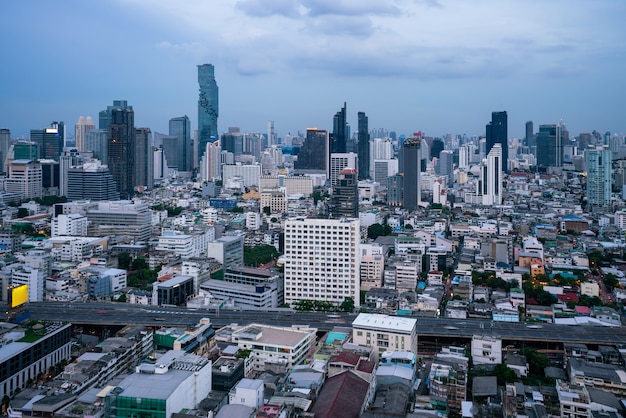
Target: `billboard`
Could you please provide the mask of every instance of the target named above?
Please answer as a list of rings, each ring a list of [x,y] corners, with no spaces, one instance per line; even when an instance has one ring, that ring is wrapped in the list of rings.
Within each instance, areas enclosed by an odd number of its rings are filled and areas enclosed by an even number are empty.
[[[28,302],[28,284],[24,284],[18,286],[9,288],[9,293],[8,297],[9,301],[9,307],[14,308],[22,305]]]

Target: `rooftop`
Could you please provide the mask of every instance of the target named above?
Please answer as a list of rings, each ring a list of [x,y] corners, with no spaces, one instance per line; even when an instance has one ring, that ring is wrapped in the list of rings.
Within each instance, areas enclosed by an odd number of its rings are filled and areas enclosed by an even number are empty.
[[[354,328],[372,328],[403,332],[409,333],[415,330],[417,321],[417,319],[413,318],[376,314],[360,313],[352,324]]]

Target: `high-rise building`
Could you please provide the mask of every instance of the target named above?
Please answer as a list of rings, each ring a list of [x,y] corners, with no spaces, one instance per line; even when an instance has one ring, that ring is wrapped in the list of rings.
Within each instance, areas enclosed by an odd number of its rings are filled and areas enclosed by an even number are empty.
[[[117,109],[128,110],[133,110],[133,107],[128,105],[127,100],[114,100],[113,105],[109,105],[105,110],[99,112],[99,124],[98,128],[106,130],[112,122],[112,116],[113,110]]]
[[[51,123],[50,128],[36,129],[30,131],[30,137],[31,141],[37,144],[39,149],[39,158],[44,159],[52,159],[58,161],[60,155],[63,149],[65,142],[65,126],[64,122],[55,122],[57,121]]]
[[[215,79],[214,66],[211,64],[198,65],[199,100],[198,98],[198,141],[197,145],[198,159],[196,164],[198,164],[206,148],[207,142],[214,142],[219,139],[218,128],[219,102],[218,87]]]
[[[337,183],[333,188],[333,193],[331,201],[331,217],[338,219],[343,217],[348,218],[359,218],[359,198],[358,187],[357,170],[353,168],[344,168],[341,172],[338,178]]]
[[[540,125],[539,130],[536,136],[536,148],[537,166],[541,172],[557,172],[562,168],[563,160],[563,132],[561,124],[553,124],[551,125]]]
[[[525,145],[529,147],[535,147],[536,145],[535,141],[534,126],[532,121],[527,121],[525,125]]]
[[[435,138],[432,142],[430,152],[430,158],[439,158],[440,153],[444,150],[445,146],[443,140],[439,138]]]
[[[344,105],[342,109],[336,113],[333,119],[333,131],[330,140],[330,153],[346,153],[347,139],[348,139],[347,128],[346,103],[344,101]]]
[[[218,139],[218,141],[207,143],[203,157],[201,161],[199,172],[200,178],[205,181],[214,181],[222,178],[222,171],[221,169],[222,163],[221,159],[222,153],[221,143]]]
[[[134,153],[135,157],[135,176],[133,186],[145,187],[147,190],[151,190],[154,185],[154,161],[153,157],[152,134],[150,128],[137,128],[135,132],[135,149]]]
[[[611,176],[612,154],[611,150],[606,146],[600,147],[591,147],[585,150],[585,161],[587,173],[587,184],[586,193],[588,210],[591,212],[600,212],[607,211],[611,206]]]
[[[231,152],[236,155],[242,155],[244,148],[244,136],[241,132],[240,127],[229,127],[228,132],[221,135],[221,143],[222,149]]]
[[[69,201],[82,200],[98,201],[113,200],[119,200],[119,195],[115,182],[113,178],[110,174],[107,166],[103,166],[99,161],[94,159],[81,165],[70,167],[67,171],[67,197]]]
[[[447,176],[447,186],[450,187],[454,184],[454,164],[453,162],[454,152],[450,150],[442,150],[439,155],[437,166],[438,168],[438,174],[441,176]]]
[[[502,165],[503,161],[501,144],[495,143],[487,157],[483,162],[481,169],[481,178],[480,182],[482,199],[482,205],[502,205]]]
[[[84,151],[90,151],[93,153],[93,157],[98,159],[102,162],[106,164],[108,160],[108,129],[94,129],[87,132],[85,138]]]
[[[121,237],[126,237],[126,242],[137,241],[145,241],[149,240],[152,234],[152,219],[151,212],[147,203],[137,200],[133,201],[125,200],[119,201],[99,201],[97,208],[87,210],[86,215],[90,222],[88,233],[91,236],[98,236],[115,235]]]
[[[5,180],[5,190],[9,193],[19,193],[23,199],[34,199],[42,197],[42,167],[39,162],[32,160],[13,160],[8,167],[8,176]]]
[[[508,172],[508,129],[507,125],[508,117],[506,111],[499,111],[495,112],[492,112],[492,119],[490,123],[486,125],[486,153],[488,155],[495,143],[501,144],[502,152],[502,167],[504,172]]]
[[[420,151],[422,139],[418,137],[406,138],[402,148],[403,175],[403,207],[410,212],[417,210],[421,201],[420,177],[421,149]]]
[[[351,168],[356,170],[356,168],[358,165],[358,155],[355,153],[332,153],[330,161],[330,183],[333,188],[337,186],[339,177],[342,172],[345,168]]]
[[[129,108],[125,109],[113,109],[111,115],[111,122],[108,128],[108,148],[107,146],[108,159],[107,163],[111,174],[116,182],[121,198],[126,199],[132,197],[135,184],[135,145],[136,133],[134,125],[134,111]]]
[[[470,168],[469,167],[471,162],[472,148],[468,145],[463,145],[459,147],[459,168],[464,169]]]
[[[359,220],[346,218],[340,220],[326,219],[295,218],[285,221],[285,252],[284,277],[285,303],[293,305],[302,300],[328,301],[338,306],[350,297],[358,308],[359,304],[360,276],[360,264],[359,253],[360,233]]]
[[[6,173],[7,169],[7,161],[9,150],[11,143],[10,134],[10,130],[5,128],[1,128],[0,131],[0,173]]]
[[[368,128],[368,118],[364,112],[358,112],[358,130],[357,134],[358,140],[358,156],[359,160],[358,175],[358,180],[363,180],[370,177],[370,138]]]
[[[297,159],[294,163],[294,169],[296,173],[316,173],[314,172],[329,174],[329,160],[328,156],[329,144],[329,136],[328,131],[314,128],[308,128],[304,142],[298,153]]]
[[[268,119],[267,124],[267,147],[270,147],[274,145],[278,145],[277,136],[275,128],[275,122]]]
[[[187,115],[170,119],[169,124],[169,136],[177,138],[177,146],[176,161],[170,161],[170,157],[168,155],[168,163],[170,164],[174,163],[178,171],[185,172],[190,172],[193,168],[192,155],[193,157],[192,147],[190,121]]]
[[[87,132],[95,129],[95,125],[91,117],[89,115],[87,118],[80,116],[75,126],[75,146],[78,151],[83,152],[87,150],[85,147],[86,145]]]

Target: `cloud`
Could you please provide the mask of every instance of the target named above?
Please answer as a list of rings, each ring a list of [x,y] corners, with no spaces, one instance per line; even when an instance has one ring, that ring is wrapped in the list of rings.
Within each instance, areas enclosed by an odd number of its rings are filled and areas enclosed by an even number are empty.
[[[327,16],[322,19],[313,19],[307,22],[307,27],[310,32],[317,35],[321,34],[328,37],[343,36],[347,36],[357,38],[367,38],[374,34],[375,29],[370,18],[365,16]]]
[[[240,0],[235,4],[235,8],[250,16],[258,17],[281,16],[294,18],[300,16],[300,12],[298,3],[291,0],[274,0],[270,1],[262,0]]]
[[[391,2],[387,0],[301,0],[302,5],[307,9],[307,15],[313,17],[330,15],[349,16],[372,15],[397,15],[401,14],[401,9]]]

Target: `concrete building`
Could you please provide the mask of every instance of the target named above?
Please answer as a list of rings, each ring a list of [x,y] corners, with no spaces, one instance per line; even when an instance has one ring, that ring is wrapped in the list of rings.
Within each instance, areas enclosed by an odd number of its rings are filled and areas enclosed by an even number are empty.
[[[209,242],[213,241],[215,232],[214,228],[207,228],[203,230],[191,231],[191,233],[186,234],[179,231],[167,229],[163,230],[156,246],[156,250],[166,251],[177,255],[183,258],[188,258],[206,256]]]
[[[66,236],[87,236],[88,224],[89,222],[86,216],[79,214],[70,214],[66,215],[62,214],[54,218],[51,223],[51,237]]]
[[[134,201],[123,200],[121,201],[108,201],[98,202],[98,207],[87,211],[87,217],[90,221],[89,234],[95,236],[113,236],[124,237],[129,241],[146,241],[150,239],[152,232],[152,220],[150,210],[147,203],[138,200]]]
[[[234,268],[243,264],[243,254],[244,240],[242,236],[228,235],[219,238],[212,242],[208,242],[207,256],[215,259],[223,265],[225,269]]]
[[[502,342],[501,338],[492,336],[482,335],[475,335],[472,337],[471,348],[471,354],[474,364],[498,364],[502,363]]]
[[[359,306],[360,274],[360,260],[359,253],[360,231],[358,219],[344,219],[340,220],[295,218],[285,222],[285,303],[292,304],[302,300],[329,301],[338,306],[347,298],[352,298],[357,308]]]
[[[353,331],[353,343],[361,345],[371,347],[380,354],[386,351],[409,351],[413,353],[417,353],[417,319],[413,318],[376,314],[360,313],[352,323]]]
[[[18,159],[11,161],[8,165],[8,175],[5,181],[5,191],[9,193],[17,193],[21,195],[24,200],[34,199],[42,197],[42,168],[41,164],[34,160],[24,160]]]

